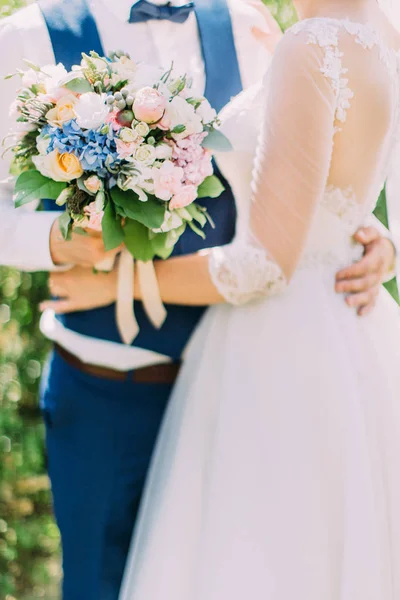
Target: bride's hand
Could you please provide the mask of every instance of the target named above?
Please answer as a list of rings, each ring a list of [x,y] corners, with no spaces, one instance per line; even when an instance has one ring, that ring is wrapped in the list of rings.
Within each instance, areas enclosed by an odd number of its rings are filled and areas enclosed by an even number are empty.
[[[261,0],[249,0],[248,4],[256,9],[261,15],[263,22],[263,27],[258,27],[254,26],[252,29],[253,36],[272,54],[274,53],[276,47],[283,35],[281,28],[277,22],[271,14],[269,10]]]

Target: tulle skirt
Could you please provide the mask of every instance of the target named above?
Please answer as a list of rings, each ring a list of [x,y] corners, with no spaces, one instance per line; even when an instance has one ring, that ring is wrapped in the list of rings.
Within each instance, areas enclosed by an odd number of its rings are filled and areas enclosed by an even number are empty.
[[[194,337],[159,438],[121,593],[121,600],[398,600],[400,596],[400,324],[398,307],[383,289],[374,312],[360,319],[334,291],[334,269],[320,267],[300,270],[284,295],[239,308],[220,305],[209,310]]]

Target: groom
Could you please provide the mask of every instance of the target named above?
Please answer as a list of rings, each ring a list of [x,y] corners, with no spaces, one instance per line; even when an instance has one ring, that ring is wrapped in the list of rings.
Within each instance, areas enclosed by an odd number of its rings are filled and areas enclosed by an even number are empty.
[[[55,220],[54,203],[45,204],[44,211],[28,214],[10,208],[12,188],[3,183],[0,199],[0,262],[27,270],[54,270],[73,264],[87,267],[75,281],[77,298],[88,310],[66,314],[57,321],[52,314],[44,314],[41,330],[54,341],[54,352],[43,384],[42,405],[46,424],[49,465],[56,517],[62,534],[64,576],[63,600],[117,600],[125,563],[147,470],[161,420],[177,374],[183,350],[205,308],[169,306],[167,319],[161,331],[153,330],[140,305],[135,308],[141,331],[131,348],[120,343],[112,306],[91,310],[91,267],[104,256],[104,248],[99,240],[75,235],[69,243],[62,240]],[[132,0],[45,0],[32,5],[0,23],[0,55],[1,75],[23,67],[22,59],[26,57],[35,63],[63,62],[67,68],[80,61],[80,52],[94,50],[102,54],[121,47],[136,61],[168,66],[173,60],[178,72],[187,72],[193,77],[194,93],[205,94],[216,109],[220,109],[231,97],[261,78],[269,61],[269,54],[258,40],[262,34],[258,9],[236,0],[204,0],[182,5],[180,0],[172,0],[167,7],[141,0],[132,5]],[[351,268],[344,283],[344,291],[365,294],[360,305],[369,306],[382,271],[394,261],[392,245],[371,229],[360,233],[366,246],[366,256],[360,265]],[[206,244],[210,246],[228,243],[234,235],[236,214],[230,186],[225,182],[226,190],[220,198],[205,204],[217,227],[208,230]],[[175,254],[195,253],[202,245],[201,239],[190,231],[180,239]],[[0,103],[5,107],[15,96],[14,79],[1,84]],[[1,138],[9,126],[2,122]]]

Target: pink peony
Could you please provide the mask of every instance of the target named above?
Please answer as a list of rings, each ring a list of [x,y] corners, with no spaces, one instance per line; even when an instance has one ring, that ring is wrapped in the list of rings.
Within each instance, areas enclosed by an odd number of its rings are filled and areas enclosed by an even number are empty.
[[[139,90],[134,101],[133,108],[134,115],[137,120],[147,123],[155,123],[163,117],[166,106],[166,98],[156,89],[149,87],[145,87]]]
[[[84,208],[84,212],[86,219],[81,225],[86,228],[94,231],[101,232],[102,228],[101,224],[104,213],[104,211],[97,212],[95,202],[93,202]]]
[[[178,192],[181,187],[181,185],[184,173],[183,169],[174,165],[171,161],[165,161],[160,168],[153,168],[152,173],[154,184],[154,192],[155,196],[162,200],[170,200],[172,196]]]
[[[196,186],[192,185],[183,185],[178,191],[172,198],[169,205],[170,210],[183,208],[193,203],[197,196],[197,190]]]

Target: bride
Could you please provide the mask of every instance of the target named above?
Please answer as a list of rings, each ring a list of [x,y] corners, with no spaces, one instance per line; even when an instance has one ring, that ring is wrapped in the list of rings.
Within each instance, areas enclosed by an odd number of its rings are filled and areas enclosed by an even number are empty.
[[[400,133],[400,38],[374,0],[296,0],[302,22],[289,29],[278,47],[266,83],[232,101],[222,114],[224,129],[236,151],[218,157],[221,169],[232,183],[239,210],[238,236],[233,244],[195,256],[173,259],[174,281],[159,281],[168,291],[170,302],[188,304],[199,293],[214,304],[193,339],[160,436],[121,594],[121,600],[388,600],[400,599],[400,331],[397,306],[383,289],[374,312],[362,319],[334,293],[334,272],[357,257],[359,249],[350,236],[372,211],[387,174],[396,138]],[[251,194],[250,185],[256,138],[260,130]],[[190,270],[194,286],[179,286]]]

